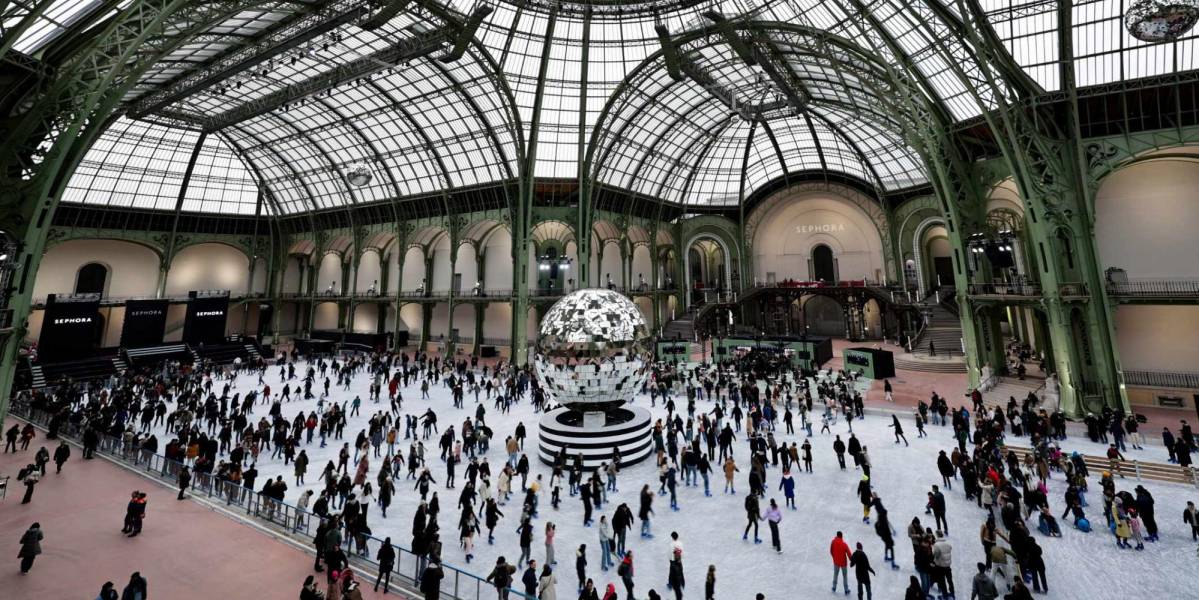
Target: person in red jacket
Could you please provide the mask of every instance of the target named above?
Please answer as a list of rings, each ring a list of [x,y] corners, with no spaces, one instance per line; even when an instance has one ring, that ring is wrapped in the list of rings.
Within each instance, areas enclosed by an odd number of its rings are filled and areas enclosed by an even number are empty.
[[[832,584],[832,591],[836,592],[837,587],[836,585],[838,572],[841,576],[845,595],[850,595],[850,590],[848,584],[848,573],[847,569],[851,554],[848,544],[843,538],[843,533],[839,530],[830,545],[830,553],[832,558],[834,569]]]

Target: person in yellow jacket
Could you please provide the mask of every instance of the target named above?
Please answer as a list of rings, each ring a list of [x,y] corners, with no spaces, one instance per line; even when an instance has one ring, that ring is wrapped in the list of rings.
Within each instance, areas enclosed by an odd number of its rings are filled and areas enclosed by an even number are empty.
[[[725,492],[735,494],[735,485],[734,481],[735,473],[740,472],[732,456],[728,456],[724,462],[723,469],[726,481]]]

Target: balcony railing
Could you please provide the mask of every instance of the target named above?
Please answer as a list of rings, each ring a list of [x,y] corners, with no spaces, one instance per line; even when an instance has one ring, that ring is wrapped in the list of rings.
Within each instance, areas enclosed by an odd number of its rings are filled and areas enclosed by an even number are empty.
[[[1006,296],[1029,297],[1036,297],[1041,295],[1041,290],[1038,285],[1028,284],[1000,283],[971,283],[967,287],[968,294],[974,296]]]
[[[1174,372],[1152,371],[1123,371],[1125,385],[1132,386],[1184,389],[1199,389],[1199,372]]]
[[[1144,280],[1133,280],[1125,282],[1107,282],[1106,288],[1109,295],[1115,296],[1138,297],[1199,297],[1199,280],[1179,279],[1146,279]]]
[[[110,296],[99,297],[101,305],[112,305],[121,304],[133,300],[167,300],[177,303],[185,302],[189,300],[188,294],[177,294],[160,297],[152,295]],[[264,293],[258,292],[233,292],[228,294],[231,301],[237,301],[246,299],[261,298],[265,299],[268,297]],[[37,297],[32,300],[32,306],[35,308],[44,308],[48,300],[46,297]]]

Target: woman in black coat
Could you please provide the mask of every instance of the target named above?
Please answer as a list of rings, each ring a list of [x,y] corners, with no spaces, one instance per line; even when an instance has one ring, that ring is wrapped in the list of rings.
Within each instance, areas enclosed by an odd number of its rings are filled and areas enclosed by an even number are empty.
[[[129,582],[124,589],[121,596],[121,600],[145,600],[148,596],[148,587],[147,580],[139,574],[141,572],[134,572],[131,576]]]
[[[436,561],[432,561],[425,570],[420,580],[420,590],[424,595],[426,600],[438,600],[440,597],[440,585],[444,575],[441,565]]]
[[[681,560],[672,560],[669,564],[668,581],[670,587],[674,592],[677,600],[682,600],[685,583],[683,568]]]
[[[21,559],[20,568],[22,574],[28,573],[37,555],[42,553],[40,542],[45,538],[40,528],[40,523],[35,522],[31,526],[22,536],[19,542],[21,546],[17,557]]]

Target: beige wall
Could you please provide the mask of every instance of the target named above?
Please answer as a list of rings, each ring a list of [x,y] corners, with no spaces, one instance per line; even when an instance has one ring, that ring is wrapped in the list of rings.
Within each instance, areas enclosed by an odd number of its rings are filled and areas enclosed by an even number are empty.
[[[255,261],[255,269],[252,280],[251,292],[265,294],[267,290],[268,268],[268,262],[264,259],[260,258]]]
[[[881,239],[876,227],[866,214],[849,201],[829,193],[804,193],[777,205],[764,217],[752,243],[755,260],[755,277],[760,281],[767,281],[767,273],[774,273],[776,280],[790,279],[809,280],[808,260],[815,245],[826,244],[833,250],[841,280],[879,278],[884,265]]]
[[[458,330],[460,338],[473,338],[475,333],[475,306],[467,303],[455,304],[453,314],[454,320],[453,327]],[[447,323],[445,329],[448,338],[449,327]]]
[[[1183,407],[1178,410],[1182,417],[1194,416],[1195,405],[1194,396],[1197,390],[1189,390],[1169,388],[1153,388],[1129,387],[1126,391],[1130,404],[1144,406],[1159,406],[1158,396],[1178,397],[1183,399]]]
[[[245,293],[249,282],[249,259],[244,253],[230,246],[216,243],[206,243],[187,247],[179,251],[175,256],[168,273],[166,289],[168,295],[182,295],[193,290],[228,290],[234,293]]]
[[[1199,331],[1199,306],[1156,306],[1122,305],[1115,310],[1116,337],[1122,367],[1126,370],[1171,371],[1194,372],[1199,371],[1199,344],[1195,343],[1194,334]]]
[[[653,286],[653,276],[650,250],[648,246],[644,245],[638,245],[633,250],[631,271],[629,285],[634,286],[638,285],[639,279],[639,275],[643,277],[647,286]]]
[[[409,303],[402,306],[400,312],[400,321],[399,330],[408,330],[410,341],[414,343],[419,339],[422,329],[422,307],[418,304]]]
[[[48,294],[73,293],[78,270],[87,263],[100,262],[109,268],[106,296],[151,296],[155,294],[159,265],[158,255],[147,247],[132,243],[110,240],[76,240],[60,243],[50,248],[43,257],[35,281],[33,294],[35,298],[45,298]]]
[[[507,339],[511,337],[512,315],[512,305],[509,303],[493,303],[488,305],[484,313],[483,334],[485,338],[498,339]]]
[[[473,288],[478,279],[478,273],[477,258],[474,246],[468,243],[463,243],[458,246],[455,268],[455,272],[461,275],[461,287],[459,291],[462,293],[469,293]]]
[[[1102,181],[1095,200],[1096,211],[1095,238],[1097,242],[1101,269],[1115,267],[1126,269],[1129,278],[1199,278],[1199,206],[1196,202],[1196,193],[1199,188],[1199,161],[1182,159],[1158,159],[1148,162],[1138,163],[1116,172]]]
[[[417,247],[411,247],[406,250],[405,259],[401,276],[404,291],[414,291],[418,289],[423,281],[425,268],[424,263],[424,254],[421,248]]]
[[[448,340],[449,331],[447,326],[449,319],[449,307],[448,303],[442,302],[433,305],[430,323],[429,339],[437,341],[444,335]]]
[[[337,328],[338,320],[338,305],[333,302],[326,302],[316,305],[314,314],[313,327],[314,330],[329,330]]]
[[[343,266],[341,257],[338,253],[328,252],[320,258],[317,274],[316,287],[315,291],[319,294],[324,294],[331,284],[334,284],[335,291],[339,293],[344,292],[342,288],[342,270]]]
[[[499,229],[487,238],[484,244],[485,251],[484,256],[484,289],[500,290],[513,288],[513,263],[511,237],[506,229]]]
[[[368,291],[372,283],[380,280],[382,271],[381,257],[378,251],[374,250],[369,250],[362,254],[358,268],[356,291],[360,292],[364,292]],[[376,285],[381,286],[381,281]]]
[[[615,286],[622,285],[621,273],[622,269],[620,246],[616,241],[610,241],[604,245],[604,253],[601,265],[599,278],[592,283],[597,287],[606,286],[609,274]]]
[[[298,293],[303,291],[303,279],[301,273],[300,260],[297,256],[292,256],[287,259],[281,283],[280,291],[284,293]]]
[[[374,303],[363,303],[356,306],[353,318],[352,331],[362,333],[376,333],[378,325],[378,305]]]
[[[433,270],[432,277],[432,287],[430,291],[445,291],[450,289],[451,281],[450,265],[451,259],[451,251],[448,235],[443,235],[434,246],[432,266]]]

